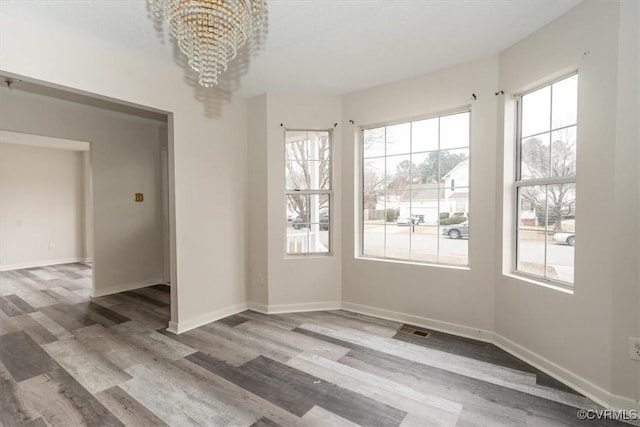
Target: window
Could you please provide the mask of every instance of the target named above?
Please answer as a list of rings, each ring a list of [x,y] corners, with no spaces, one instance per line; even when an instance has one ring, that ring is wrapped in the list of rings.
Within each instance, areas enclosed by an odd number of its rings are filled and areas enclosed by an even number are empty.
[[[330,234],[332,189],[331,176],[331,131],[303,131],[285,130],[285,173],[286,177],[285,192],[286,223],[286,255],[330,254],[331,250]]]
[[[574,284],[574,259],[576,204],[577,104],[578,74],[575,74],[520,96],[518,104],[519,121],[518,126],[517,168],[515,185],[517,201],[516,248],[516,272],[564,284]]]
[[[470,111],[466,111],[426,119],[362,130],[362,171],[361,256],[431,263],[458,265],[468,265],[469,207],[469,165]]]

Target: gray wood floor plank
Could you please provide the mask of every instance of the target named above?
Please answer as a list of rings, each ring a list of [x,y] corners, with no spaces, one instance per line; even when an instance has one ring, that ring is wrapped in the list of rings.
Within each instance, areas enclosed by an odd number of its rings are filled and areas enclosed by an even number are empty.
[[[6,295],[8,296],[6,298],[10,301],[25,314],[31,313],[36,311],[37,310],[17,295],[11,294],[13,295]]]
[[[216,322],[219,322],[231,327],[234,327],[239,325],[250,320],[249,318],[244,316],[240,313],[240,314],[233,315],[219,320]]]
[[[0,361],[0,426],[16,426],[25,424],[30,421],[40,417],[40,414],[33,410],[25,403],[23,394],[18,387],[16,382],[4,365]]]
[[[246,426],[252,424],[262,416],[249,408],[238,405],[236,399],[231,399],[229,395],[202,377],[193,374],[193,370],[184,370],[176,363],[160,362],[155,361],[144,366],[157,377],[161,377],[175,386],[187,396],[188,401],[182,405],[188,409],[189,416],[204,425],[210,425],[214,422],[218,425],[242,425]],[[129,371],[136,369],[138,367],[131,367]]]
[[[252,320],[258,321],[259,323],[275,327],[286,330],[293,330],[298,326],[293,323],[280,320],[273,317],[273,315],[268,315],[249,310],[241,313],[245,317],[246,317]]]
[[[403,326],[403,323],[370,316],[345,310],[335,310],[330,313],[335,314],[342,316],[357,319],[382,326],[383,326],[397,330]]]
[[[121,293],[121,296],[131,303],[137,306],[143,306],[150,310],[159,307],[165,307],[169,304],[162,301],[156,300],[155,298],[139,293],[135,291],[129,291],[127,292]]]
[[[50,343],[57,340],[57,337],[30,316],[26,314],[14,317],[10,320],[15,326],[18,329],[26,333],[39,345]]]
[[[278,424],[266,417],[262,417],[255,422],[249,427],[280,427],[280,425]]]
[[[57,363],[30,337],[25,332],[21,331],[0,336],[0,360],[5,366],[17,383],[18,382],[46,373],[59,367]]]
[[[226,342],[234,342],[256,350],[261,354],[278,361],[285,362],[290,358],[295,356],[302,351],[284,342],[270,340],[269,338],[251,332],[246,330],[238,330],[222,324],[213,322],[200,328],[215,336],[217,340],[223,340]]]
[[[233,402],[237,407],[252,413],[261,415],[277,425],[284,427],[294,427],[298,426],[300,422],[300,418],[290,412],[271,402],[255,394],[233,382],[221,377],[193,362],[182,359],[172,363],[185,371],[204,379],[215,386],[218,390],[224,393],[228,402]],[[259,420],[253,425],[259,425]]]
[[[275,342],[284,342],[301,352],[306,352],[316,354],[331,360],[337,360],[344,356],[350,349],[323,341],[314,339],[305,335],[300,334],[254,321],[249,321],[238,326],[237,329],[244,331],[248,331],[254,334],[259,335]]]
[[[168,425],[135,399],[119,387],[115,386],[96,394],[97,400],[112,413],[124,424],[128,426],[155,426],[160,427]]]
[[[365,332],[377,336],[391,338],[397,334],[397,328],[372,323],[365,320],[341,315],[332,311],[326,312],[313,312],[301,313],[300,315],[309,319],[309,322],[319,322],[324,325],[332,325],[340,328],[343,327],[349,328]]]
[[[302,324],[300,328],[336,338],[419,363],[478,379],[503,385],[508,384],[515,387],[535,384],[537,378],[533,374],[493,365],[489,363],[419,346],[413,344],[371,334],[347,327],[340,328],[312,323]]]
[[[49,427],[42,417],[35,419],[27,422],[20,427]]]
[[[30,406],[41,413],[48,425],[55,426],[85,426],[89,427],[100,426],[120,427],[124,425],[63,369],[57,369],[47,374],[34,377],[24,381],[19,384],[20,389],[24,392]]]
[[[427,339],[404,333],[398,333],[392,338],[435,349],[491,363],[496,365],[534,374],[536,377],[536,383],[544,386],[553,388],[574,394],[579,394],[565,385],[554,379],[540,370],[536,369],[512,355],[494,345],[489,343],[453,335],[431,330],[425,330],[430,333]]]
[[[6,297],[0,296],[0,310],[10,317],[16,316],[24,314],[24,312],[11,301]]]
[[[157,302],[159,306],[166,306],[171,303],[170,294],[171,293],[155,289],[152,287],[148,287],[144,288],[138,289],[131,291],[131,293],[142,296],[148,298]]]
[[[259,355],[258,350],[253,350],[248,347],[232,341],[215,339],[217,337],[200,328],[179,335],[175,335],[164,330],[158,331],[170,338],[175,340],[206,354],[234,366],[239,366],[253,359]]]
[[[164,314],[158,313],[153,311],[154,306],[150,309],[144,306],[138,306],[128,301],[124,303],[115,304],[108,307],[109,309],[134,321],[143,326],[149,330],[156,330],[167,327],[170,318]]]
[[[48,306],[53,305],[58,303],[57,300],[45,294],[38,289],[32,285],[25,284],[17,289],[16,287],[14,294],[18,296],[27,303],[31,306],[37,309]]]
[[[81,303],[86,300],[75,293],[69,290],[64,287],[58,285],[46,291],[46,293],[56,299],[60,302],[66,304],[77,304]]]
[[[131,320],[131,319],[108,308],[90,301],[88,302],[83,302],[73,305],[75,309],[84,314],[97,323],[106,326],[110,326],[127,322]]]
[[[111,329],[98,324],[79,329],[75,331],[75,337],[85,346],[93,351],[103,356],[122,370],[137,364],[143,364],[153,359],[153,355],[149,352],[122,338],[122,336]]]
[[[43,347],[47,352],[54,359],[84,387],[92,393],[96,393],[105,390],[128,380],[132,377],[100,354],[92,351],[83,345],[74,337],[43,345]]]
[[[68,331],[71,332],[77,329],[95,324],[97,323],[83,313],[78,312],[72,305],[60,304],[56,304],[41,308],[38,310],[54,321]]]
[[[177,360],[195,352],[196,350],[153,330],[140,330],[136,325],[132,325],[130,321],[110,328],[119,335],[123,340],[140,348],[157,358],[168,360]]]
[[[170,402],[171,407],[183,415],[177,415],[181,418],[202,426],[247,426],[256,421],[257,417],[253,417],[249,414],[230,414],[225,407],[218,402],[205,398],[201,395],[190,393],[184,390],[185,385],[171,380],[160,374],[158,370],[153,371],[145,366],[137,365],[126,370],[134,379],[125,383],[121,387],[139,400],[142,398],[156,408],[160,405]],[[147,388],[164,391],[163,395],[156,394],[142,397],[136,387],[130,387],[136,383],[144,383]],[[163,419],[172,425],[166,418],[168,415],[165,410]],[[154,399],[157,402],[151,403]]]
[[[0,335],[3,335],[14,332],[18,332],[19,330],[14,324],[11,320],[11,318],[5,314],[3,313],[5,312],[0,311]]]
[[[521,424],[522,418],[526,413],[538,414],[542,416],[549,415],[553,419],[571,424],[576,422],[576,406],[571,406],[551,400],[531,395],[527,393],[471,378],[418,364],[408,363],[402,359],[380,353],[375,353],[370,351],[354,350],[344,357],[341,362],[358,369],[393,378],[418,390],[428,388],[429,392],[448,398],[454,398],[464,404],[466,413],[491,413],[496,420],[509,419],[510,423],[516,425]],[[585,400],[583,407],[589,407],[590,403]]]
[[[359,394],[389,405],[417,416],[427,424],[433,426],[455,426],[459,415],[462,410],[462,405],[451,400],[444,399],[438,396],[430,395],[418,392],[411,388],[382,377],[362,372],[351,367],[310,354],[302,354],[286,363],[289,366],[345,388]]]
[[[232,367],[209,357],[201,353],[196,353],[186,358],[220,376],[241,386],[283,408],[299,416],[304,416],[314,405],[319,405],[344,418],[363,426],[399,426],[406,413],[307,374],[288,367],[278,362],[261,356],[239,368]]]
[[[359,425],[343,418],[318,406],[314,406],[311,410],[306,413],[301,419],[300,426],[309,427],[358,427]]]
[[[30,313],[29,316],[42,326],[58,339],[62,339],[72,337],[73,335],[72,333],[65,329],[47,316],[38,311],[34,313]]]

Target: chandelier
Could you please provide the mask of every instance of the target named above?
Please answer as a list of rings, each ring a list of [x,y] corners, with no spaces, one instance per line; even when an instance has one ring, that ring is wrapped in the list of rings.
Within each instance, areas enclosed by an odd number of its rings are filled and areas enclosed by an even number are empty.
[[[187,56],[189,66],[199,74],[199,84],[205,87],[212,87],[218,83],[218,76],[227,69],[228,63],[235,58],[240,48],[260,31],[266,20],[266,0],[147,0],[157,19],[163,16],[168,23],[171,35],[176,39],[180,50]]]

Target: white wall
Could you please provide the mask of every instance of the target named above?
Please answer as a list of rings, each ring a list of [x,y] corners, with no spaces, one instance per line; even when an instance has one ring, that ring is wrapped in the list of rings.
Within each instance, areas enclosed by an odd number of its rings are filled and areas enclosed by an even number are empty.
[[[640,396],[640,380],[637,363],[628,359],[626,336],[638,336],[638,267],[636,262],[638,223],[637,127],[633,129],[631,123],[637,119],[637,99],[624,95],[638,84],[637,45],[626,38],[638,28],[637,3],[627,2],[623,5],[632,18],[619,30],[621,12],[618,2],[586,1],[538,32],[500,54],[500,87],[507,95],[497,128],[513,126],[513,103],[508,95],[517,93],[573,69],[579,71],[577,195],[577,231],[579,238],[575,250],[575,293],[569,294],[530,284],[506,274],[498,274],[496,288],[496,332],[576,376],[585,390],[596,395],[604,390],[636,401]],[[505,202],[498,198],[499,214],[496,224],[504,250],[504,273],[510,272],[512,204],[509,199],[512,171],[511,149],[514,135],[507,132],[499,144],[506,147],[503,171]],[[619,67],[636,67],[624,70]]]
[[[344,99],[343,123],[347,123],[343,130],[343,207],[343,300],[354,308],[364,310],[376,309],[378,314],[399,318],[407,315],[444,322],[464,326],[459,331],[473,335],[476,329],[493,330],[495,259],[494,254],[495,236],[493,232],[495,214],[496,116],[497,57],[492,57],[418,77],[346,95]],[[361,259],[354,255],[360,250],[354,244],[358,239],[357,223],[359,190],[357,186],[359,170],[359,158],[356,153],[358,127],[424,116],[471,105],[471,197],[470,217],[474,219],[473,238],[469,240],[469,256],[471,269],[453,268]],[[473,92],[478,96],[476,101],[471,100]],[[354,120],[355,126],[348,125],[349,120]]]
[[[284,150],[284,127],[292,129],[331,129],[341,118],[341,98],[336,96],[291,95],[268,95],[266,101],[267,159],[267,216],[268,233],[267,237],[268,257],[268,301],[269,311],[282,311],[324,307],[339,308],[341,293],[341,201],[338,196],[334,198],[332,228],[333,255],[324,256],[285,256],[286,213],[284,199],[285,159]],[[332,151],[333,155],[333,188],[335,196],[340,194],[341,184],[340,164],[341,142],[339,128],[334,134]]]
[[[91,142],[90,156],[94,215],[94,290],[96,295],[106,294],[126,288],[137,287],[161,282],[163,277],[162,238],[162,220],[159,159],[159,128],[163,123],[133,117],[16,90],[1,88],[0,93],[0,127],[7,130]],[[136,203],[133,196],[137,191],[144,194],[144,202]],[[44,172],[48,169],[45,165],[39,164]],[[46,204],[41,207],[47,215]]]
[[[85,181],[83,152],[5,143],[0,143],[0,270],[12,269],[79,261],[85,260]]]
[[[27,2],[4,4],[0,22],[0,64],[4,72],[96,94],[173,113],[170,134],[171,205],[173,209],[172,264],[173,304],[172,329],[177,330],[205,322],[246,301],[247,251],[246,241],[247,181],[246,102],[231,100],[223,105],[219,115],[213,118],[206,115],[205,106],[199,99],[207,97],[185,81],[184,70],[177,65],[148,62],[119,48],[107,44],[88,33],[78,34],[71,28],[59,26],[46,20],[39,21],[29,9],[38,6]]]

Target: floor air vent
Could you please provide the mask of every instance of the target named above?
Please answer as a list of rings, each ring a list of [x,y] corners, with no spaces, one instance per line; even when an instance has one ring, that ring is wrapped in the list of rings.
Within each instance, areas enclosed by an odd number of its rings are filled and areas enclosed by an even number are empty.
[[[424,338],[428,338],[429,334],[429,332],[425,329],[414,326],[407,325],[403,325],[399,330],[398,328],[398,332]]]

